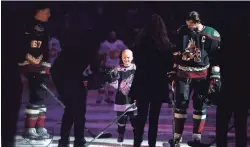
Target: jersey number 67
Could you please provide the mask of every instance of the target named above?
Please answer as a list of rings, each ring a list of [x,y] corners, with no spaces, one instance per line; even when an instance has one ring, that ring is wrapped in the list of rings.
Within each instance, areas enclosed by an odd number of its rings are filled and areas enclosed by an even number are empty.
[[[31,48],[40,48],[42,44],[42,41],[32,40],[31,43]]]

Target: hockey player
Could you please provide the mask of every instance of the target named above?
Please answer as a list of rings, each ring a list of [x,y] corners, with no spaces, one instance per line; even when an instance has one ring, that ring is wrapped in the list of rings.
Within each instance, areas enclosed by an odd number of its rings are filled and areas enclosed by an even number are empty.
[[[135,64],[131,63],[133,59],[133,54],[131,50],[127,49],[125,49],[122,53],[122,60],[123,64],[115,68],[113,72],[111,72],[111,81],[112,81],[110,85],[115,89],[117,90],[116,96],[115,98],[114,111],[118,112],[117,113],[117,117],[124,113],[125,110],[129,107],[130,107],[132,102],[130,97],[128,97],[128,95],[133,79],[136,68]],[[130,109],[122,118],[118,120],[118,129],[117,131],[119,135],[117,141],[121,143],[124,139],[124,135],[126,126],[126,123],[129,116],[129,118],[132,126],[134,129],[135,122],[135,118],[134,111],[137,109]]]
[[[19,63],[20,69],[28,80],[28,84],[30,95],[29,103],[26,108],[25,113],[25,133],[28,138],[33,139],[38,139],[40,138],[45,139],[50,137],[45,128],[46,111],[46,107],[44,103],[44,98],[47,97],[47,91],[40,86],[48,77],[48,70],[50,66],[48,62],[49,55],[48,44],[48,38],[46,30],[43,23],[47,22],[50,15],[50,8],[43,5],[39,5],[36,10],[35,16],[33,21],[27,25],[24,32],[22,36],[24,40],[22,43],[23,46],[20,49],[20,56]]]
[[[109,35],[109,36],[108,40],[106,40],[100,45],[99,54],[103,60],[102,61],[102,72],[103,76],[101,84],[101,87],[98,92],[99,92],[99,96],[97,101],[96,102],[100,104],[104,97],[106,97],[105,100],[108,103],[113,103],[113,102],[115,95],[115,90],[110,86],[109,85],[106,80],[106,73],[110,73],[108,72],[113,69],[120,64],[120,53],[125,49],[127,49],[127,47],[123,42],[123,41],[117,39],[116,37],[116,33],[115,31],[111,31]]]
[[[194,11],[190,12],[186,20],[186,25],[181,27],[178,31],[178,34],[180,42],[177,47],[177,51],[173,53],[175,60],[174,71],[170,73],[175,76],[176,91],[175,98],[175,107],[174,122],[175,126],[173,139],[168,142],[173,146],[178,146],[184,130],[184,126],[187,115],[187,109],[189,104],[191,88],[194,90],[193,97],[193,130],[192,141],[188,141],[188,145],[193,146],[199,146],[201,139],[201,134],[204,128],[206,117],[206,105],[204,102],[204,98],[207,94],[209,90],[211,91],[218,90],[214,87],[220,87],[220,68],[218,64],[218,53],[220,46],[220,34],[213,28],[202,24],[198,13]]]

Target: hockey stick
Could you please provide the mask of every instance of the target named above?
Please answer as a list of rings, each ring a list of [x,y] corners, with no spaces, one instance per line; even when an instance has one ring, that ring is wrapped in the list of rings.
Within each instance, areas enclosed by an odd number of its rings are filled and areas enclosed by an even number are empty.
[[[131,109],[135,108],[136,107],[136,103],[134,102],[133,104],[124,111],[124,113],[123,113],[110,123],[95,137],[84,146],[87,147],[94,141],[99,138],[100,138],[101,134],[102,136],[104,132],[120,119],[122,118],[120,117],[122,117]]]
[[[174,116],[175,106],[175,83],[173,80],[171,84],[172,100],[171,98],[172,106],[172,118],[173,116],[172,121],[172,133],[173,133],[172,137],[172,141],[174,141],[175,126]],[[163,143],[163,147],[168,147],[166,146],[175,147],[174,142],[170,142],[170,141],[167,143]]]
[[[41,84],[41,88],[42,87],[46,90],[47,90],[48,93],[56,100],[57,104],[58,104],[62,107],[65,108],[65,106],[58,98],[45,84]],[[102,134],[97,138],[108,138],[112,137],[112,134],[110,133],[104,133],[106,134]],[[94,138],[98,135],[93,134],[89,129],[85,127],[85,131],[86,131],[90,134],[92,138]]]
[[[175,84],[174,80],[171,84],[172,98],[171,100],[172,104],[172,117],[173,115],[172,122],[172,131],[173,135],[172,139],[174,140],[175,126],[174,116],[175,106]]]

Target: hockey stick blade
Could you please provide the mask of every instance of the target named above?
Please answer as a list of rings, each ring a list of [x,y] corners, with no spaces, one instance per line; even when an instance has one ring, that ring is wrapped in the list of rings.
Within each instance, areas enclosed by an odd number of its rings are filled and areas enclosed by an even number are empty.
[[[101,138],[111,138],[112,136],[112,134],[110,133],[104,133],[100,136],[98,137]],[[98,135],[92,133],[89,129],[85,127],[85,131],[89,133],[90,134],[92,138],[94,138]]]
[[[192,145],[188,145],[188,146],[193,147],[210,147],[211,145],[210,144],[200,143],[198,144],[190,146]]]
[[[97,138],[111,138],[112,136],[112,134],[110,133],[105,133],[100,136]],[[98,135],[96,135],[92,138],[94,138]]]

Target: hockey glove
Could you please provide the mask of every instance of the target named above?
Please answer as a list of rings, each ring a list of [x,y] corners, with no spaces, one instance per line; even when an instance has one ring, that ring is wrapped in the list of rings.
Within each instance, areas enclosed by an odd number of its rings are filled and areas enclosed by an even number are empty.
[[[118,69],[113,69],[110,73],[110,75],[111,81],[115,81],[115,80],[119,79],[119,74],[117,70]]]
[[[205,99],[205,103],[210,106],[212,105],[216,105],[217,103],[218,98],[221,86],[220,73],[220,68],[218,66],[214,66],[213,68],[212,66],[211,74],[209,79],[208,94],[206,98]]]
[[[93,73],[91,69],[91,65],[89,64],[85,69],[83,72],[83,75],[86,76],[92,75]]]
[[[40,65],[45,68],[43,70],[42,72],[45,74],[50,74],[50,72],[51,64],[47,62],[41,62]]]
[[[209,81],[209,85],[208,94],[214,93],[215,92],[220,92],[221,85],[220,74],[220,68],[217,66],[213,66],[215,67],[212,67],[211,75]]]
[[[171,83],[174,81],[176,81],[177,73],[177,65],[175,64],[170,72],[167,73],[168,78],[168,82]]]

